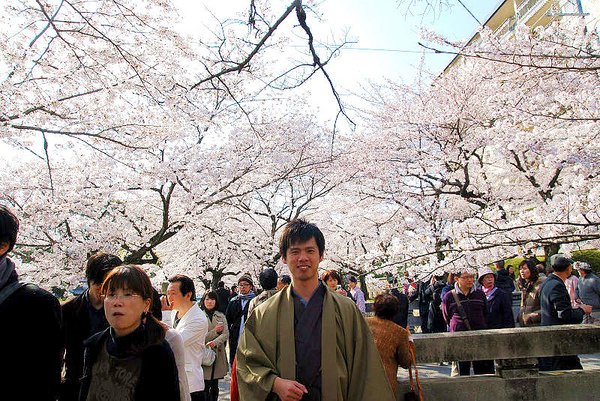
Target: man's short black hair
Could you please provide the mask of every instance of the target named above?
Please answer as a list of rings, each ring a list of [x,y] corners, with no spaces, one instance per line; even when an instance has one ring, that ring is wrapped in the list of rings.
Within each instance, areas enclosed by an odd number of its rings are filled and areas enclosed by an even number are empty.
[[[259,281],[261,286],[263,290],[270,290],[274,289],[277,285],[278,275],[275,270],[271,268],[264,269],[259,275]]]
[[[19,221],[15,214],[11,210],[4,206],[0,204],[0,244],[4,243],[8,243],[8,249],[6,253],[12,251],[16,242],[17,235],[19,228]],[[0,257],[4,256],[3,253]]]
[[[323,256],[325,248],[325,242],[324,235],[317,226],[303,219],[299,218],[289,221],[284,227],[283,232],[280,238],[279,247],[281,257],[286,257],[288,248],[294,244],[307,242],[312,238],[314,238],[317,244],[319,251],[319,255]]]
[[[196,301],[196,297],[195,288],[193,281],[190,277],[181,274],[177,274],[172,277],[168,280],[170,283],[174,283],[179,282],[180,284],[180,291],[183,296],[191,292],[191,296],[190,301]]]
[[[291,277],[289,275],[285,274],[281,276],[279,280],[284,284],[286,285],[290,285],[291,283]]]
[[[101,284],[104,280],[107,274],[114,269],[114,268],[123,264],[122,260],[118,256],[102,252],[98,252],[89,257],[87,261],[85,273],[88,285],[92,283]]]
[[[556,254],[551,257],[551,265],[555,272],[563,272],[567,270],[570,265],[571,267],[573,263],[574,263],[572,259],[569,258],[562,254]]]
[[[225,283],[223,281],[219,281],[217,285],[217,288],[223,288],[225,287]]]

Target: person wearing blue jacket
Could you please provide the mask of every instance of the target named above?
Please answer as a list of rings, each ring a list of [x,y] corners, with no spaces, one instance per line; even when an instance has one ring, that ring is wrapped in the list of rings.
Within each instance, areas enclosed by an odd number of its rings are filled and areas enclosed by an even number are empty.
[[[492,270],[487,266],[479,270],[479,275],[478,282],[482,287],[481,289],[485,294],[487,302],[487,308],[486,323],[488,329],[511,328],[515,326],[512,310],[512,304],[511,295],[495,285],[496,280],[496,276]],[[494,361],[486,361],[486,373],[494,374]]]

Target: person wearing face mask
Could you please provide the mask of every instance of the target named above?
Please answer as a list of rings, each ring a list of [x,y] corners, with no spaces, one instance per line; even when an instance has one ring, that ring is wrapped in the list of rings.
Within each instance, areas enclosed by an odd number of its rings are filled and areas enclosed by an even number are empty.
[[[180,401],[180,387],[176,362],[173,352],[165,338],[166,330],[149,312],[152,301],[153,292],[149,277],[138,265],[126,265],[114,268],[106,277],[102,284],[100,291],[104,301],[104,310],[110,327],[94,335],[85,341],[83,376],[81,382],[80,401],[120,400],[125,401],[160,400],[165,401]]]

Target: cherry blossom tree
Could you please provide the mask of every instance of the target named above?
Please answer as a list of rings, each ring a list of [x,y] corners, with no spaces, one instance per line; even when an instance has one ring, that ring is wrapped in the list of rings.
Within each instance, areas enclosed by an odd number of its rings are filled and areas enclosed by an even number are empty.
[[[377,170],[386,172],[376,176],[371,191],[373,197],[409,205],[408,199],[421,200],[422,208],[414,208],[416,221],[423,221],[421,211],[428,209],[432,199],[438,199],[443,223],[435,241],[427,249],[447,255],[445,259],[464,258],[467,264],[478,265],[545,246],[548,251],[560,244],[597,244],[599,219],[597,214],[598,166],[593,156],[597,151],[598,118],[597,95],[599,58],[597,36],[577,26],[560,24],[533,31],[521,26],[512,40],[500,40],[487,31],[482,31],[482,40],[475,47],[459,50],[464,57],[460,64],[434,80],[433,84],[415,89],[391,83],[373,90],[372,96],[377,122],[374,126],[373,147],[381,149],[382,135],[387,143],[375,162]],[[449,42],[430,37],[445,44]],[[380,168],[383,161],[388,168]]]
[[[286,141],[270,132],[277,130],[304,136],[285,121],[291,113],[307,109],[304,100],[283,90],[296,88],[316,73],[325,75],[336,98],[334,85],[325,67],[338,47],[317,47],[317,39],[311,34],[310,19],[319,13],[314,3],[245,1],[246,21],[203,10],[203,23],[189,37],[177,29],[178,11],[170,2],[156,1],[19,1],[2,3],[0,38],[2,50],[0,92],[2,150],[12,154],[10,168],[2,170],[3,186],[0,199],[14,207],[23,217],[20,258],[29,263],[24,273],[49,280],[49,285],[74,284],[88,254],[99,249],[119,253],[127,263],[168,263],[168,249],[178,238],[195,239],[194,228],[204,240],[211,228],[204,217],[212,208],[257,191],[296,173],[304,165],[273,168]],[[304,51],[282,57],[281,49],[297,35],[302,36]],[[202,268],[226,263],[202,254]]]

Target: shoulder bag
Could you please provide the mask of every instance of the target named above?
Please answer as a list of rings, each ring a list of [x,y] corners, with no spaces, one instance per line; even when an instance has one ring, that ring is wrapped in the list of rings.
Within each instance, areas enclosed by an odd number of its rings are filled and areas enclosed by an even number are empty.
[[[424,401],[422,388],[421,387],[416,363],[414,343],[410,342],[409,345],[409,350],[411,358],[411,366],[409,366],[410,390],[404,394],[404,401]],[[414,380],[413,377],[413,366],[414,368]]]

